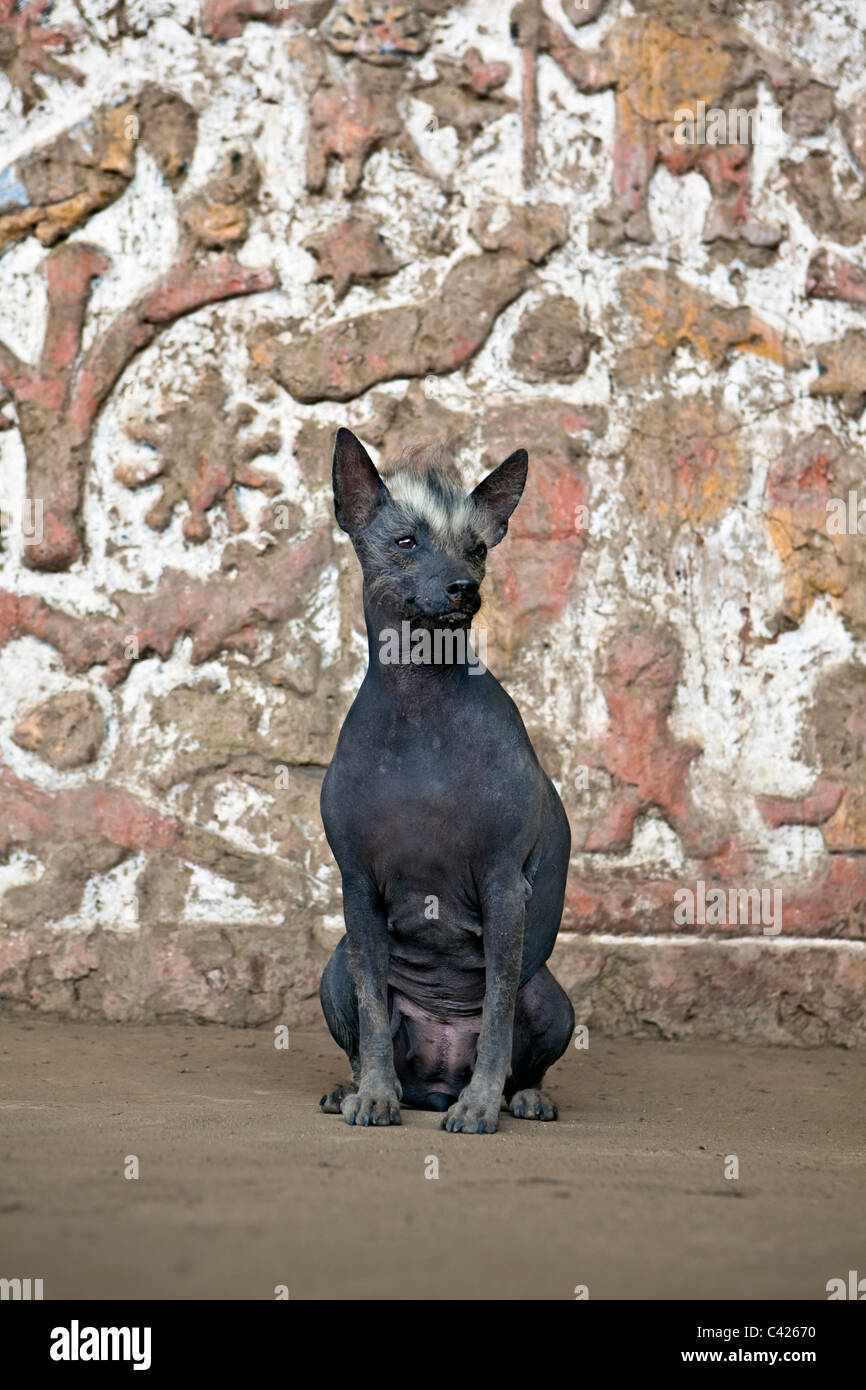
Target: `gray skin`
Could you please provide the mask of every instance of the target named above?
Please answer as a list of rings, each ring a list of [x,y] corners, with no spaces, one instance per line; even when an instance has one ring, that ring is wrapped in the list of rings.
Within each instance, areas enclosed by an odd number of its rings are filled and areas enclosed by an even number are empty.
[[[321,809],[326,835],[341,870],[346,932],[324,971],[319,995],[331,1033],[350,1059],[354,1084],[334,1087],[320,1107],[358,1125],[400,1124],[400,1103],[443,1112],[442,1128],[469,1133],[495,1133],[503,1097],[518,1118],[556,1119],[556,1106],[539,1088],[545,1071],[567,1048],[575,1024],[571,1003],[546,966],[560,923],[570,848],[570,830],[560,799],[537,759],[515,704],[489,671],[473,672],[466,661],[382,664],[380,634],[408,619],[412,629],[468,628],[479,605],[486,547],[500,541],[525,484],[528,456],[520,449],[489,475],[472,494],[477,524],[447,542],[419,517],[407,538],[406,511],[395,504],[360,442],[346,429],[339,430],[333,459],[336,520],[351,537],[362,565],[370,659],[367,673],[342,729],[322,790]]]

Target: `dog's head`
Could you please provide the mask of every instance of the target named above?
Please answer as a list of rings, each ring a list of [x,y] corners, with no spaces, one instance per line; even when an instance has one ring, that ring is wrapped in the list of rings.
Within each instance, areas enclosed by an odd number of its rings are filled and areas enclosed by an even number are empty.
[[[467,627],[481,605],[480,592],[487,551],[501,541],[524,488],[529,460],[523,448],[513,453],[467,495],[443,451],[410,454],[381,477],[360,441],[344,427],[337,432],[333,464],[335,512],[339,526],[350,535],[361,564],[368,599],[398,620],[408,619],[415,627]]]

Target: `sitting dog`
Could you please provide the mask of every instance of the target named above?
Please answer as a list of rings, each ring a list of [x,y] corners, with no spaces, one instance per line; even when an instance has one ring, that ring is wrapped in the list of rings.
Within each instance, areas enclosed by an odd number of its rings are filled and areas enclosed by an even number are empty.
[[[407,459],[382,478],[354,434],[342,428],[336,437],[332,476],[337,523],[352,539],[363,573],[370,666],[346,718],[322,788],[321,809],[326,835],[341,871],[346,932],[324,970],[319,996],[331,1034],[350,1058],[353,1084],[335,1087],[319,1104],[356,1125],[400,1124],[400,1104],[443,1112],[441,1127],[453,1132],[495,1133],[504,1096],[513,1116],[556,1120],[557,1108],[540,1087],[545,1070],[566,1050],[575,1023],[571,1003],[546,966],[560,924],[570,849],[570,828],[558,794],[538,762],[515,703],[479,659],[467,636],[480,601],[487,551],[501,541],[526,484],[527,451],[515,451],[467,496],[444,457]]]

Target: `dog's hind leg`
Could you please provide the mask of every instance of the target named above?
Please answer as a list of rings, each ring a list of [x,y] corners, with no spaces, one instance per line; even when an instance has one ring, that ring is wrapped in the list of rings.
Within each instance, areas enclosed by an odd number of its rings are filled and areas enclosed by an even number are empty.
[[[548,1120],[557,1119],[556,1105],[540,1088],[544,1073],[566,1050],[574,1029],[574,1014],[570,1000],[544,963],[552,951],[561,919],[570,851],[570,833],[565,813],[551,783],[539,842],[524,871],[530,891],[526,907],[521,983],[516,999],[511,1069],[503,1090],[506,1102],[515,1117]]]
[[[511,1071],[504,1088],[505,1099],[513,1115],[521,1119],[554,1120],[559,1117],[556,1105],[541,1089],[541,1083],[547,1069],[566,1051],[574,1029],[574,1013],[571,1001],[545,965],[519,990],[516,1001]]]
[[[352,1081],[337,1084],[320,1101],[320,1109],[325,1113],[341,1113],[341,1105],[346,1096],[357,1091],[357,1082],[359,1071],[359,1029],[357,999],[350,967],[347,940],[342,937],[324,970],[319,991],[322,1008],[331,1035],[348,1056],[352,1073]]]

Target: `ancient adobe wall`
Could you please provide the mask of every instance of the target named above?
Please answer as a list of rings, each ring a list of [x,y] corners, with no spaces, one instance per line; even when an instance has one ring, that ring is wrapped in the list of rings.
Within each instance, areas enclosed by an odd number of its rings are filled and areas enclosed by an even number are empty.
[[[365,659],[355,560],[332,520],[328,460],[335,426],[350,424],[381,460],[424,435],[446,440],[471,482],[520,444],[531,452],[529,491],[489,569],[488,662],[513,692],[572,819],[575,857],[556,965],[584,1023],[618,1032],[853,1044],[864,1039],[866,876],[866,500],[862,448],[866,374],[866,3],[862,0],[615,0],[375,4],[368,0],[126,0],[0,0],[0,993],[6,1007],[121,1020],[179,1015],[244,1024],[314,1019],[319,972],[341,929],[340,886],[318,822],[318,787]]]

